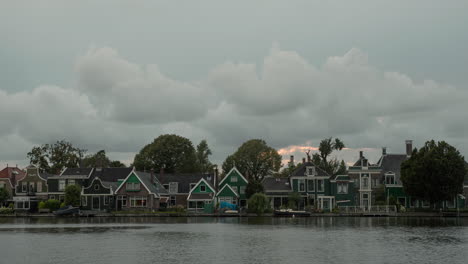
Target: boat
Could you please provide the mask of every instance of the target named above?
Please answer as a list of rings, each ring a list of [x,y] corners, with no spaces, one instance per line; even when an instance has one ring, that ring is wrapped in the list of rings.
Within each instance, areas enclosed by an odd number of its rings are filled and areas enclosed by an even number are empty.
[[[310,212],[302,211],[297,211],[290,209],[281,209],[279,210],[275,210],[274,212],[274,216],[278,216],[295,217],[303,217],[310,216],[311,214]]]
[[[70,205],[63,207],[53,212],[54,215],[68,215],[79,214],[79,207],[74,207]]]

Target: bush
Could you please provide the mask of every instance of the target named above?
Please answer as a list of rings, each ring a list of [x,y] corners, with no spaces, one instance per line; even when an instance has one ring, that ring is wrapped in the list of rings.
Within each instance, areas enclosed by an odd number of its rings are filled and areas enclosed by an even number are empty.
[[[79,187],[76,185],[70,185],[65,188],[65,202],[64,200],[65,205],[79,206],[80,204],[80,200],[81,192],[80,187]]]
[[[66,206],[65,202],[63,202],[60,204],[60,208],[62,208]]]
[[[175,211],[178,213],[184,213],[185,211],[185,210],[184,206],[180,205],[178,205],[175,207]]]
[[[269,200],[264,193],[254,193],[256,194],[252,195],[248,201],[248,208],[250,212],[255,213],[259,216],[261,216],[265,211],[269,209]]]
[[[61,205],[60,206],[60,201],[54,199],[50,199],[45,202],[45,208],[46,208],[52,211],[59,209]]]
[[[44,201],[40,201],[42,202],[39,202],[38,208],[41,209],[46,209],[46,203]]]
[[[14,212],[15,211],[11,208],[7,207],[1,207],[0,210],[0,214],[13,214]]]

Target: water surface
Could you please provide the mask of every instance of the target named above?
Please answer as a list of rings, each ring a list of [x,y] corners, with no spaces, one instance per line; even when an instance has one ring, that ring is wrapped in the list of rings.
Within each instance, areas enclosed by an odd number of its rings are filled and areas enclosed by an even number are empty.
[[[123,218],[0,218],[0,263],[65,263],[69,264],[82,263],[110,263],[114,264],[129,263],[333,263],[468,263],[468,218],[355,218],[351,217],[273,218],[152,218],[139,217]]]

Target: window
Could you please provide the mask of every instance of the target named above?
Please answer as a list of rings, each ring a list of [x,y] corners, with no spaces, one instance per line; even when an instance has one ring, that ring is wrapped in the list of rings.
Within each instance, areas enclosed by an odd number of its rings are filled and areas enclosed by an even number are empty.
[[[367,174],[362,174],[361,177],[361,189],[367,189],[369,186],[369,175]]]
[[[233,183],[238,181],[238,177],[236,175],[232,175],[234,176],[231,176],[231,182],[233,182]]]
[[[395,182],[395,178],[394,174],[386,174],[385,177],[385,183],[389,185],[397,184]]]
[[[169,193],[178,193],[178,183],[176,182],[170,182],[169,185]]]
[[[171,206],[175,206],[176,204],[176,196],[170,196],[170,204]]]
[[[0,188],[5,188],[5,183],[4,182],[0,182]]]
[[[315,167],[307,167],[307,174],[308,176],[312,176],[316,174]]]
[[[192,190],[196,185],[196,183],[190,183],[190,190]]]
[[[55,195],[49,195],[49,199],[54,200],[55,200]]]
[[[64,181],[66,180],[59,180],[59,191],[64,191],[66,182]]]
[[[347,194],[348,192],[348,184],[345,182],[338,182],[337,185],[337,193],[340,194]]]
[[[308,186],[307,187],[309,192],[314,191],[315,191],[315,187],[314,180],[308,180],[307,182]]]
[[[68,181],[68,185],[75,185],[75,180],[73,179],[69,179]]]
[[[139,191],[140,189],[140,184],[139,182],[135,183],[131,182],[127,182],[126,186],[126,190],[129,191]]]
[[[240,186],[239,193],[242,194],[240,195],[245,194],[246,186]]]
[[[22,182],[22,192],[27,192],[27,182]]]
[[[304,192],[305,190],[305,180],[298,180],[298,184],[299,188],[298,187],[299,192]]]
[[[108,205],[109,203],[109,196],[104,196],[104,205]]]
[[[42,192],[42,182],[37,182],[37,192]]]
[[[83,206],[87,206],[87,196],[82,196],[81,199],[81,205]]]
[[[95,184],[94,186],[94,190],[98,191],[100,188],[99,184]]]
[[[200,185],[200,191],[202,192],[206,192],[206,186],[204,185]]]
[[[29,192],[34,192],[34,182],[30,182],[29,185]]]
[[[130,199],[130,207],[146,207],[147,203],[147,199],[146,197],[138,196],[131,196]]]
[[[320,192],[324,192],[324,180],[317,180],[317,191]]]
[[[372,179],[372,186],[373,188],[377,187],[378,180],[376,179]]]
[[[28,201],[16,201],[15,206],[18,209],[29,209],[30,207],[30,202]]]

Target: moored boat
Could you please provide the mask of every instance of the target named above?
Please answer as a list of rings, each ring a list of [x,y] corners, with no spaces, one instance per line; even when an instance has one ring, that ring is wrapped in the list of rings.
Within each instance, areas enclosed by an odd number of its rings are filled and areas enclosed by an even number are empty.
[[[279,210],[275,210],[274,212],[274,216],[280,216],[297,217],[301,217],[310,216],[311,214],[310,212],[302,211],[295,211],[291,209],[281,209]]]
[[[52,213],[55,215],[69,215],[78,214],[79,212],[79,207],[74,207],[70,205],[68,206],[67,206],[60,208]]]

